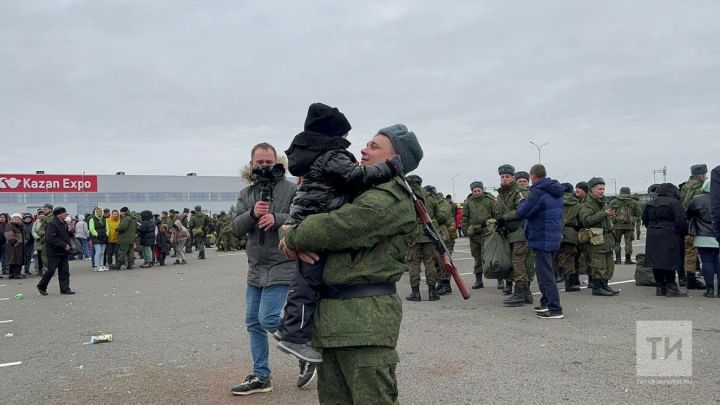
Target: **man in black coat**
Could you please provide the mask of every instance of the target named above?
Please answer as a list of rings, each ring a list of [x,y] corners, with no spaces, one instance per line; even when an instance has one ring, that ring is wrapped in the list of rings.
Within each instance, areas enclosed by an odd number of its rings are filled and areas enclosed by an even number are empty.
[[[720,166],[717,166],[712,170],[711,175],[711,185],[710,189],[711,199],[711,212],[714,234],[720,243]]]
[[[53,209],[54,218],[48,223],[45,238],[45,247],[47,250],[48,263],[47,270],[38,284],[37,288],[41,295],[47,295],[47,287],[56,270],[58,271],[60,290],[61,294],[76,294],[70,288],[70,280],[68,254],[71,248],[70,241],[70,235],[65,220],[68,214],[64,207],[57,207]]]

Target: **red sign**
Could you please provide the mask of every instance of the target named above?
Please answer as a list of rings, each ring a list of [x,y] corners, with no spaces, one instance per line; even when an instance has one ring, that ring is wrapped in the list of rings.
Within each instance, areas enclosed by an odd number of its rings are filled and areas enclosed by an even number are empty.
[[[98,185],[97,176],[93,175],[53,175],[21,174],[0,174],[0,192],[83,192],[97,192]]]

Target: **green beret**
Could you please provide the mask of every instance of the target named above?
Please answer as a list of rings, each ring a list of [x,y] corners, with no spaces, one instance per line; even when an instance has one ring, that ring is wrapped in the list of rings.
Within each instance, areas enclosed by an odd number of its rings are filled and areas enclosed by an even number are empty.
[[[403,165],[403,169],[405,173],[411,172],[417,168],[423,156],[423,151],[414,132],[408,130],[406,126],[402,124],[395,124],[395,125],[378,130],[378,133],[385,135],[389,138],[396,152],[400,157]]]
[[[603,178],[599,177],[592,177],[587,183],[588,187],[590,190],[596,186],[601,184],[604,185],[606,184]]]
[[[709,171],[706,164],[697,164],[692,166],[691,167],[691,174],[694,175],[698,175],[705,174]]]
[[[511,165],[507,164],[503,164],[505,165],[501,165],[498,169],[498,172],[500,175],[505,174],[515,175],[515,168]]]

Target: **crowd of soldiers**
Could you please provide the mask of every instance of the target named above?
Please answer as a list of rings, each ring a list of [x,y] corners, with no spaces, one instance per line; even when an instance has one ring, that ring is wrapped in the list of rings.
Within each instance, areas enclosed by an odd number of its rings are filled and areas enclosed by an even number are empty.
[[[407,179],[414,191],[422,201],[451,253],[459,234],[469,237],[470,252],[474,260],[474,289],[484,288],[483,244],[492,232],[502,232],[508,246],[512,268],[508,277],[497,280],[497,288],[510,297],[503,301],[504,306],[520,306],[533,303],[530,284],[535,276],[533,254],[527,247],[522,221],[516,213],[519,203],[528,196],[529,174],[506,164],[499,167],[500,185],[495,196],[489,193],[481,181],[475,181],[470,184],[471,192],[462,203],[454,203],[450,195],[445,196],[430,185],[422,186],[422,178],[411,174]],[[600,176],[576,184],[564,183],[564,206],[562,244],[555,256],[555,269],[558,280],[564,282],[565,292],[581,291],[580,274],[587,274],[587,284],[593,295],[610,297],[620,294],[607,284],[613,277],[615,265],[624,263],[633,265],[633,241],[641,237],[641,221],[644,203],[638,194],[632,194],[629,187],[621,187],[618,196],[605,197],[605,182]],[[430,239],[426,236],[418,222],[416,238],[407,255],[411,293],[405,298],[410,301],[420,301],[421,264],[424,265],[429,300],[434,301],[452,292],[449,273],[442,270],[441,258]],[[705,289],[703,283],[696,275],[698,268],[698,255],[691,236],[685,236],[685,264],[677,270],[680,286],[696,289]],[[707,165],[693,165],[688,181],[680,185],[682,204],[686,209],[694,197],[698,195],[707,176]],[[652,185],[648,191],[648,197],[652,198],[659,185]]]

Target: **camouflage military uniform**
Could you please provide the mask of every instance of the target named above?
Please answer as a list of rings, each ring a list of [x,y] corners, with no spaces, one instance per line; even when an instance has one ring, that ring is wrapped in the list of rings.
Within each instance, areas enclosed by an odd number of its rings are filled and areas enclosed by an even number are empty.
[[[416,215],[408,192],[399,177],[386,183],[373,187],[339,209],[326,214],[308,216],[297,228],[291,229],[285,234],[285,243],[292,250],[323,251],[328,254],[323,274],[323,284],[328,285],[355,285],[359,284],[397,282],[406,269],[405,254],[417,231]],[[399,358],[396,349],[402,315],[402,305],[397,293],[359,298],[335,299],[321,297],[314,320],[313,347],[323,348],[323,362],[318,365],[318,397],[321,404],[398,404],[397,382],[395,371]]]
[[[41,250],[41,254],[42,262],[46,267],[48,263],[47,251],[45,244],[45,236],[47,229],[48,223],[54,219],[54,215],[52,212],[48,212],[42,220],[39,228],[37,232],[40,238],[36,243],[38,246],[38,250]]]
[[[468,235],[471,253],[474,259],[474,274],[478,275],[482,275],[482,246],[487,228],[486,221],[496,216],[497,214],[495,198],[486,192],[480,197],[476,197],[471,194],[463,204],[462,211],[462,228],[464,233]]]
[[[452,214],[452,208],[449,202],[445,198],[442,193],[436,193],[434,197],[435,197],[438,207],[438,211],[444,213],[438,216],[442,219],[448,218],[442,222],[438,219],[438,229],[444,242],[450,253],[452,255],[454,248],[454,242],[457,237],[454,218]],[[451,276],[450,273],[442,269],[442,256],[436,251],[437,258],[436,263],[439,274],[438,278],[441,280],[449,280]]]
[[[414,242],[409,249],[407,255],[407,259],[409,270],[410,283],[411,287],[416,287],[420,285],[421,279],[421,261],[425,267],[426,284],[430,287],[434,287],[439,276],[436,270],[438,257],[437,251],[432,241],[424,234],[422,226],[419,219],[417,221],[416,236]],[[415,193],[423,202],[428,213],[435,223],[437,227],[437,220],[447,221],[446,216],[447,214],[439,210],[435,197],[429,195],[420,187],[414,183],[410,182],[411,187]]]
[[[615,240],[616,244],[615,248],[616,264],[621,263],[621,242],[624,237],[625,251],[627,264],[631,264],[629,258],[633,252],[632,241],[634,240],[636,223],[642,215],[640,204],[629,194],[629,190],[626,191],[621,188],[621,193],[609,203],[609,208],[614,209],[616,213],[612,220]]]
[[[681,202],[686,211],[693,198],[701,193],[703,181],[699,179],[696,175],[692,175],[689,179],[683,186],[681,190]],[[697,267],[698,252],[694,245],[694,237],[690,235],[686,235],[685,237],[684,272],[690,274],[695,274]]]
[[[226,251],[230,250],[231,245],[231,241],[230,237],[232,234],[229,217],[225,213],[221,213],[217,221],[218,238],[217,239],[217,249],[220,251]]]
[[[523,220],[518,217],[516,213],[517,207],[522,199],[526,197],[527,193],[514,181],[505,188],[501,188],[498,193],[497,202],[497,219],[501,219],[505,221],[505,227],[508,232],[507,239],[511,246],[513,271],[511,277],[514,282],[522,285],[529,284],[532,280],[534,275],[532,263],[529,263],[531,257],[524,234],[523,224]]]
[[[209,223],[209,219],[207,215],[200,211],[196,211],[196,213],[188,220],[189,230],[195,239],[196,249],[198,253],[198,259],[205,259],[205,239]]]
[[[592,243],[587,245],[587,250],[589,254],[589,265],[592,278],[606,281],[612,279],[614,272],[614,267],[613,252],[615,245],[615,240],[611,221],[605,212],[607,208],[604,200],[601,200],[592,194],[589,194],[580,208],[580,223],[585,228],[601,228],[603,243],[596,245]]]
[[[578,198],[572,192],[564,194],[564,206],[563,219],[564,223],[562,235],[562,242],[558,254],[558,266],[562,271],[565,277],[576,276],[578,273],[575,263],[578,255],[578,247],[579,243],[578,236],[578,230],[580,226],[579,218],[579,214],[581,206]]]
[[[135,257],[134,252],[134,245],[136,237],[136,231],[137,223],[132,213],[128,212],[121,218],[116,230],[119,236],[118,243],[117,263],[115,269],[119,270],[122,265],[126,265],[126,269],[133,269]]]

